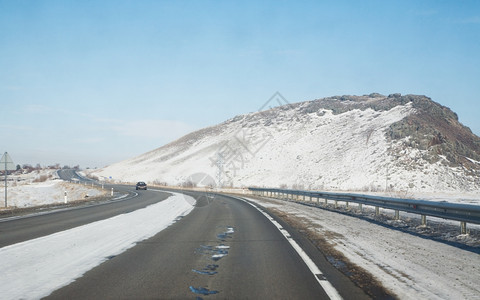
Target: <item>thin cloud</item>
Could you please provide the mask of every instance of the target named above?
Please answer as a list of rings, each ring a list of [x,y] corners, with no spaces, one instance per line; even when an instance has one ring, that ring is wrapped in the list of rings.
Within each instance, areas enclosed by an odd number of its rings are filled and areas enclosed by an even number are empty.
[[[33,104],[28,105],[24,106],[24,110],[28,113],[39,114],[44,114],[52,112],[53,109],[51,107],[43,105]]]
[[[74,139],[73,141],[77,143],[86,144],[94,144],[99,143],[104,141],[106,139],[93,137],[91,138],[84,138]]]
[[[13,91],[19,91],[23,89],[21,86],[15,86],[11,85],[13,86],[0,86],[0,90]]]
[[[4,129],[14,131],[34,131],[35,129],[34,127],[22,125],[12,124],[14,125],[10,125],[6,124],[8,125],[0,125],[0,129]]]
[[[422,16],[424,17],[437,15],[438,14],[438,10],[433,10],[433,9],[431,10],[420,10],[412,11],[413,14],[417,16]]]
[[[474,16],[472,17],[471,17],[460,20],[460,23],[467,24],[480,24],[480,16]]]
[[[134,121],[130,121],[113,127],[120,135],[146,138],[150,138],[163,139],[170,140],[175,139],[192,131],[194,128],[184,122],[168,120],[136,120]]]

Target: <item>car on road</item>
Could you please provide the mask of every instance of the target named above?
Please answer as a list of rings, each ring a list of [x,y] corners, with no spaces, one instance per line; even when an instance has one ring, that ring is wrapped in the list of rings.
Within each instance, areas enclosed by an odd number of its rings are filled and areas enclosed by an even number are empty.
[[[141,190],[139,189],[147,190],[147,184],[145,182],[139,181],[141,182],[137,182],[136,186],[136,190]]]

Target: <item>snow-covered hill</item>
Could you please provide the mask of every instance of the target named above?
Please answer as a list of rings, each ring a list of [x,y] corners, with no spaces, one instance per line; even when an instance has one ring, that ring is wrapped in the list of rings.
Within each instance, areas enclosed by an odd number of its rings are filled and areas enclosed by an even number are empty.
[[[321,190],[390,191],[406,192],[475,191],[480,190],[480,139],[459,123],[456,114],[425,96],[395,94],[387,96],[373,94],[364,96],[339,96],[281,106],[264,111],[238,116],[223,123],[191,133],[169,144],[134,158],[126,160],[96,171],[94,175],[112,178],[117,181],[130,182],[141,180],[172,185],[189,185],[196,173],[206,174],[223,186],[247,186],[290,187]]]

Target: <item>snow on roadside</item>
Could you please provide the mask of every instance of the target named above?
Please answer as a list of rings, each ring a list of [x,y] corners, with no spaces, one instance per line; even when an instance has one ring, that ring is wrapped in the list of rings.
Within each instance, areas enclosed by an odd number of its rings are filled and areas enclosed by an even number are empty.
[[[397,295],[401,299],[480,299],[480,255],[445,244],[412,235],[395,230],[382,227],[361,219],[295,203],[271,199],[268,202],[247,198],[251,201],[262,205],[268,208],[274,208],[296,217],[305,218],[315,225],[315,231],[325,237],[329,237],[329,241],[334,248],[344,254],[349,260],[373,275],[388,289]]]
[[[66,182],[56,178],[56,170],[43,170],[38,173],[23,174],[16,176],[8,176],[13,181],[8,183],[7,198],[8,207],[17,207],[21,208],[64,202],[64,194],[66,190],[69,201],[85,199],[86,196],[91,197],[99,196],[107,192],[95,187],[76,184]],[[43,176],[50,178],[42,182],[35,182],[35,179],[39,178]],[[4,204],[4,193],[1,193],[0,200]],[[3,190],[4,185],[0,186]]]
[[[186,215],[191,212],[195,199],[185,195],[174,193],[174,195],[163,201],[132,212],[35,239],[0,248],[0,260],[2,264],[2,278],[0,285],[3,299],[38,299],[46,296],[55,290],[69,284],[89,270],[107,260],[109,256],[119,255],[139,242],[153,236],[175,222],[176,218]]]

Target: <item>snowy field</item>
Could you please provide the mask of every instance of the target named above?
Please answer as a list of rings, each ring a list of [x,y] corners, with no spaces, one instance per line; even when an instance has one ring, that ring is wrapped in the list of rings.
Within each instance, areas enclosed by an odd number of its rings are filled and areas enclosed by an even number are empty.
[[[41,170],[38,172],[35,171],[27,174],[17,175],[12,175],[8,176],[7,204],[11,208],[15,207],[20,208],[59,203],[63,203],[65,192],[67,192],[67,201],[80,200],[103,195],[108,191],[102,190],[97,187],[87,186],[80,184],[69,183],[59,179],[55,170]],[[0,195],[1,207],[4,208],[4,203],[5,199],[4,192],[4,181],[0,181],[0,187],[1,191]]]
[[[112,256],[118,255],[143,240],[148,239],[175,222],[178,218],[186,215],[194,208],[195,199],[185,195],[175,194],[166,200],[132,212],[35,239],[0,248],[0,260],[2,264],[2,279],[0,283],[1,299],[37,299],[47,296],[52,292],[72,282],[89,270],[107,260]]]
[[[249,200],[270,209],[275,209],[285,213],[289,216],[299,218],[310,224],[312,230],[323,236],[328,237],[328,241],[335,249],[344,254],[348,260],[369,272],[387,288],[401,299],[480,299],[480,255],[475,253],[457,248],[449,245],[380,226],[358,218],[295,203],[271,199],[267,201],[253,199]]]

